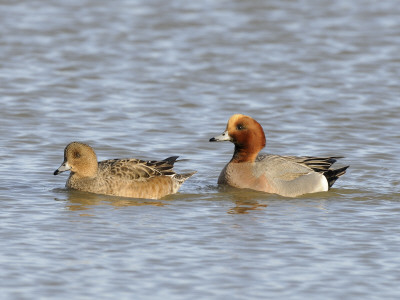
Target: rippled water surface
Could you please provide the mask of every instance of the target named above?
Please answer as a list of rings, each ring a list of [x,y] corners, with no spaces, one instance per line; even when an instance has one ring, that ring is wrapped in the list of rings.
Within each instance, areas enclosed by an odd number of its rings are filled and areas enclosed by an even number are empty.
[[[0,224],[0,292],[3,299],[398,299],[400,295],[400,198],[399,181],[400,107],[400,7],[397,1],[327,1],[177,1],[94,1],[7,0],[0,3]],[[292,199],[245,190],[219,189],[216,183],[220,171],[232,154],[233,146],[228,143],[208,143],[209,138],[222,132],[230,115],[240,112],[252,116],[263,125],[268,138],[265,152],[292,155],[345,155],[337,166],[351,165],[346,175],[340,178],[331,191]],[[64,188],[67,175],[53,176],[53,171],[62,163],[64,146],[74,140],[85,141],[94,147],[100,160],[121,157],[157,159],[179,154],[183,160],[175,165],[178,172],[197,170],[197,174],[185,183],[178,194],[159,200],[129,199],[69,191]]]

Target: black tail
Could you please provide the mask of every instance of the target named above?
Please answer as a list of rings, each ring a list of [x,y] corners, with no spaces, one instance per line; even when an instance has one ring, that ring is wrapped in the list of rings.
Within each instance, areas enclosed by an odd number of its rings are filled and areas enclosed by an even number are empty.
[[[196,171],[194,171],[194,172],[182,174],[176,174],[174,177],[178,182],[182,184],[185,181],[189,178],[196,173],[198,172]]]
[[[169,165],[173,166],[176,161],[177,160],[179,156],[171,156],[173,157],[169,157],[163,160],[163,161],[168,163]]]
[[[346,169],[350,166],[348,166],[333,170],[328,170],[323,173],[323,174],[327,179],[329,187],[330,189],[332,186],[338,178],[346,173]]]

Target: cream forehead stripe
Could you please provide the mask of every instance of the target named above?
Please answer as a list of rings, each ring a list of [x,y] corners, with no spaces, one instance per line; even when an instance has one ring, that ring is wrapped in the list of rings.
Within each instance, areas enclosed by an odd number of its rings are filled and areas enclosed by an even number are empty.
[[[243,118],[250,118],[250,117],[245,115],[239,114],[234,114],[236,115],[232,115],[228,122],[228,125],[234,123]]]

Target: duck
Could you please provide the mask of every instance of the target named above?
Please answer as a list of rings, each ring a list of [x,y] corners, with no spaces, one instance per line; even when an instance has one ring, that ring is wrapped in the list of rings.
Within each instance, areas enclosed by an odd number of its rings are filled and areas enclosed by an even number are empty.
[[[331,169],[331,166],[339,159],[344,157],[337,156],[325,157],[301,156],[285,156],[273,154],[259,154],[266,144],[266,140],[263,128],[256,120],[249,116],[241,114],[234,114],[229,119],[225,131],[220,135],[211,138],[209,142],[231,141],[234,145],[234,152],[231,160],[225,165],[220,174],[218,180],[218,185],[226,185],[238,188],[245,188],[286,197],[297,197],[305,194],[328,191],[339,177],[345,174],[348,166],[335,169]]]
[[[154,160],[147,161],[135,158],[123,159],[111,159],[98,162],[96,154],[92,147],[84,143],[75,141],[68,144],[64,150],[64,160],[60,167],[54,171],[54,176],[66,171],[70,171],[69,177],[66,183],[67,188],[98,194],[135,198],[158,199],[168,195],[177,193],[182,184],[197,172],[192,172],[184,174],[178,174],[174,172],[173,167],[179,156],[172,156],[160,161]]]

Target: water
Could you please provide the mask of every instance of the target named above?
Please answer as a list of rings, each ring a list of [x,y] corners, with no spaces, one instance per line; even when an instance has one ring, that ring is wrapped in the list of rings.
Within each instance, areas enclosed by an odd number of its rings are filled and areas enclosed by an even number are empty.
[[[2,1],[0,5],[0,129],[0,265],[1,299],[296,299],[398,299],[400,295],[399,159],[400,71],[400,8],[397,1],[193,1],[54,1]],[[267,136],[267,147],[264,152],[295,155],[345,155],[338,165],[352,165],[346,175],[339,179],[331,191],[291,199],[256,192],[218,188],[216,182],[220,171],[232,154],[233,145],[208,143],[209,138],[222,132],[230,115],[237,112],[251,115],[263,125]],[[175,166],[179,172],[198,170],[197,174],[185,183],[178,194],[159,200],[128,199],[69,191],[64,188],[67,175],[53,176],[53,171],[62,163],[64,146],[74,140],[87,142],[96,149],[99,159],[131,157],[155,160],[178,154],[184,159]]]

